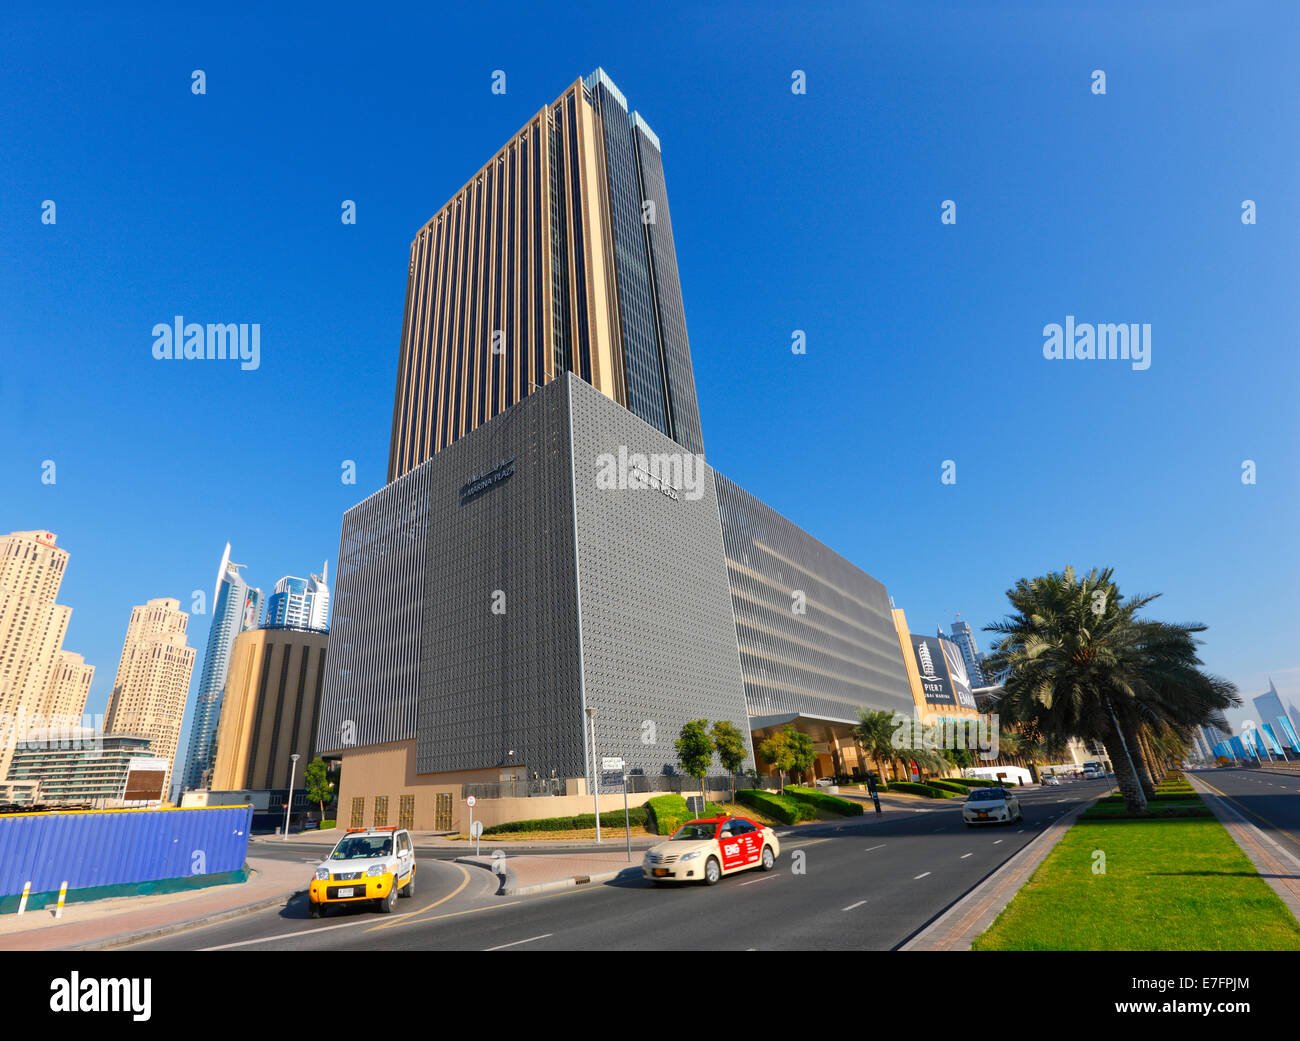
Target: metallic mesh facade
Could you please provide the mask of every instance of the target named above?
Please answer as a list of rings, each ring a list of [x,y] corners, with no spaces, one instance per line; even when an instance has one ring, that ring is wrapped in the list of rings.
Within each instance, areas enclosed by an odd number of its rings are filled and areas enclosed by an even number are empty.
[[[585,705],[596,708],[597,754],[624,757],[630,770],[653,774],[679,771],[674,743],[684,722],[701,718],[732,721],[749,741],[749,729],[714,487],[702,459],[697,465],[699,498],[679,481],[676,499],[655,488],[611,488],[598,486],[597,474],[620,454],[682,458],[682,448],[665,435],[576,380],[571,380],[574,480]]]
[[[439,453],[418,471],[429,474],[430,495],[416,767],[422,773],[522,765],[544,777],[582,776],[584,768],[571,476],[565,382],[550,385]]]
[[[914,704],[884,586],[722,475],[714,473],[749,711],[751,716],[798,714],[856,723],[859,708],[912,712]],[[804,613],[795,611],[796,593],[803,593]]]
[[[702,452],[702,440],[658,140],[600,69],[544,107],[424,226],[412,241],[390,444],[389,481],[400,476],[564,372],[572,372],[693,452]],[[654,221],[642,221],[642,205],[653,202]]]
[[[334,592],[333,614],[321,700],[317,747],[321,752],[335,752],[344,748],[412,738],[415,732],[420,659],[419,648],[425,582],[424,575],[429,509],[429,471],[419,468],[388,485],[344,514]]]

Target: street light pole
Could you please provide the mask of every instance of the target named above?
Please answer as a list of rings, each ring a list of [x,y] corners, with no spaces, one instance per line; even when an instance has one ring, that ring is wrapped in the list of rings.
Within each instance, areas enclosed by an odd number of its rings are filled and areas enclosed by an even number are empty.
[[[596,750],[595,719],[596,711],[595,707],[589,707],[585,711],[590,723],[591,734],[593,795],[596,829],[596,842],[601,843],[601,829],[599,805],[599,768],[596,757]]]
[[[291,776],[288,797],[286,803],[286,813],[284,833],[282,840],[287,840],[289,829],[291,808],[292,804],[294,777],[296,770],[296,763],[300,758],[300,754],[291,754]]]
[[[627,838],[627,851],[628,861],[631,862],[632,858],[630,842],[630,813],[628,803],[628,775],[625,771],[623,778],[625,809],[625,830]]]

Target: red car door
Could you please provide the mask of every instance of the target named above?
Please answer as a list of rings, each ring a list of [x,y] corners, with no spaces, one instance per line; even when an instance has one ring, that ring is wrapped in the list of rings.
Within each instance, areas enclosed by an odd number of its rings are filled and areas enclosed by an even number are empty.
[[[730,871],[742,866],[746,863],[744,846],[742,842],[742,836],[737,835],[735,831],[735,821],[728,821],[720,828],[717,840],[721,851],[723,871]]]

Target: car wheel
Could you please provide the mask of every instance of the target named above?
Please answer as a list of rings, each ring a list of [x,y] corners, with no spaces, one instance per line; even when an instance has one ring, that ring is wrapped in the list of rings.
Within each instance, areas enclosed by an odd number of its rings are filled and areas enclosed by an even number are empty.
[[[709,857],[704,870],[704,880],[705,884],[711,886],[717,883],[721,876],[721,871],[719,862],[713,857]]]
[[[400,896],[404,898],[411,898],[414,894],[414,884],[415,874],[413,869],[411,875],[406,885],[400,890]]]
[[[394,907],[397,898],[398,888],[395,881],[393,886],[385,897],[380,898],[378,910],[382,913],[391,913]]]
[[[761,871],[769,871],[774,867],[775,857],[770,846],[765,846],[761,858]]]
[[[309,902],[310,917],[314,919],[320,919],[323,915],[323,905],[316,902]]]

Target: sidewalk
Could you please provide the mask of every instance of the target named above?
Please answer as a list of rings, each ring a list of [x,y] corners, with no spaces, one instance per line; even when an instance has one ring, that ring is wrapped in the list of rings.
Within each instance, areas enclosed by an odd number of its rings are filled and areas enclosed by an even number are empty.
[[[177,893],[130,897],[65,905],[63,919],[55,920],[53,906],[46,909],[29,909],[20,917],[13,913],[0,918],[0,949],[37,951],[62,949],[87,950],[106,949],[173,933],[200,924],[210,924],[269,907],[282,905],[296,892],[304,889],[308,875],[306,865],[250,855],[246,860],[253,873],[247,882]]]

